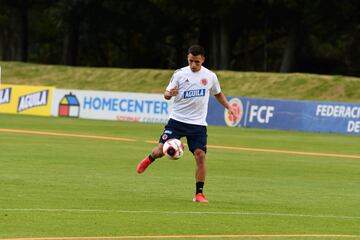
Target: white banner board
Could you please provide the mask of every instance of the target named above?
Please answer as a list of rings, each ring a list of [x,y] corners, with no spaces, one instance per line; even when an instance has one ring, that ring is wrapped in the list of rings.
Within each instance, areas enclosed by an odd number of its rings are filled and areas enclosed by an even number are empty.
[[[54,89],[53,102],[51,112],[53,116],[68,117],[75,117],[91,119],[116,120],[123,121],[146,122],[167,122],[169,114],[173,102],[165,100],[162,94],[131,93],[127,92],[94,91],[79,90]]]

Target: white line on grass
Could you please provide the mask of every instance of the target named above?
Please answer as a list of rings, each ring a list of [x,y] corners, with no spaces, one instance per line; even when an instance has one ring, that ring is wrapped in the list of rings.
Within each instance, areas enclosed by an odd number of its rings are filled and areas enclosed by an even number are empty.
[[[318,218],[346,219],[356,220],[360,220],[360,216],[353,216],[331,215],[318,215],[306,214],[284,213],[258,212],[229,212],[213,211],[215,212],[206,211],[202,212],[198,211],[166,211],[144,210],[128,210],[106,209],[58,209],[26,208],[22,209],[20,208],[4,208],[0,210],[2,212],[68,212],[91,213],[125,213],[144,214],[151,213],[158,214],[179,215],[181,214],[186,215],[190,214],[197,215],[237,215],[260,216],[268,216],[291,217]]]

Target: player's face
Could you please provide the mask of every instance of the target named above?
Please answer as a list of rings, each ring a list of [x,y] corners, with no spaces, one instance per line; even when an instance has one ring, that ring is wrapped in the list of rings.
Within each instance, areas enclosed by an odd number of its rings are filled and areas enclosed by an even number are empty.
[[[203,63],[205,59],[204,56],[200,55],[195,56],[190,53],[189,55],[188,53],[188,63],[190,67],[193,72],[196,72],[200,70]]]

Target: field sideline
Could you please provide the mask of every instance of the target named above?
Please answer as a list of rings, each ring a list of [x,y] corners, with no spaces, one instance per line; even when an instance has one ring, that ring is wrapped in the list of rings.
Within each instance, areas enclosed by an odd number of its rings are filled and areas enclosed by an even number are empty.
[[[267,130],[215,127],[209,126],[208,176],[205,191],[210,204],[197,204],[192,202],[194,187],[194,162],[190,153],[186,152],[184,158],[178,161],[160,159],[142,175],[135,174],[136,163],[146,155],[157,140],[163,128],[162,124],[131,123],[93,120],[37,117],[0,114],[0,187],[2,191],[0,198],[0,239],[17,238],[21,240],[51,239],[55,240],[68,239],[163,239],[168,238],[185,239],[189,238],[214,239],[234,238],[253,239],[360,239],[360,179],[360,142],[356,136],[291,132]]]

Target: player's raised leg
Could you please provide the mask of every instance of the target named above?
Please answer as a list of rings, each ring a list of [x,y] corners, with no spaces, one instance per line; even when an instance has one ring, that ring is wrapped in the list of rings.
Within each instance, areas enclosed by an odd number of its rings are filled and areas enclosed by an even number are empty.
[[[137,172],[140,174],[144,172],[148,167],[149,165],[155,161],[155,159],[162,157],[164,154],[162,148],[163,150],[163,143],[159,143],[157,147],[153,148],[153,149],[150,155],[146,156],[142,161],[141,160],[137,166]]]

